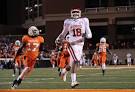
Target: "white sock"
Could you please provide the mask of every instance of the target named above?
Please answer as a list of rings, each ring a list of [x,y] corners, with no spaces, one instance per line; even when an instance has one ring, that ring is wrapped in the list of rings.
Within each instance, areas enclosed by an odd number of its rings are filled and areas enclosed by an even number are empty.
[[[64,68],[63,68],[61,73],[63,74],[66,73],[66,69]]]
[[[74,81],[76,81],[76,73],[74,73]]]
[[[53,63],[53,68],[55,68],[55,65]]]
[[[71,73],[71,81],[73,84],[74,80],[74,79],[73,75],[75,74]]]
[[[71,73],[71,81],[72,83],[76,81],[76,73]]]
[[[66,81],[66,77],[68,73],[69,72],[65,72],[64,77],[63,75],[63,80]]]

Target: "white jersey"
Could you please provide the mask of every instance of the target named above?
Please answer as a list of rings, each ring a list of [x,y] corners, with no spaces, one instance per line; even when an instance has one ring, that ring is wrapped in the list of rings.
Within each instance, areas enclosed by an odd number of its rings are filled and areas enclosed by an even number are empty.
[[[127,62],[131,62],[131,54],[129,52],[127,55]]]
[[[89,22],[88,18],[79,18],[77,19],[66,19],[64,22],[64,24],[62,32],[60,35],[62,35],[64,37],[67,35],[66,39],[70,42],[72,42],[82,39],[84,39],[84,37],[88,38],[92,38],[92,34],[89,26]],[[76,44],[84,44],[84,41],[83,41],[79,43]]]

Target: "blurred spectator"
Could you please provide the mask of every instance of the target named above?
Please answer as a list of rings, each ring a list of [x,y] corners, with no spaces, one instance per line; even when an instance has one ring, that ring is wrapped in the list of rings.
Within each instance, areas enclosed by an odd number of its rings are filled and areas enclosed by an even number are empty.
[[[83,53],[81,57],[80,64],[80,68],[82,68],[82,66],[86,65],[86,56],[84,52]]]
[[[113,61],[114,65],[117,65],[118,61],[118,57],[115,53],[113,56]]]
[[[126,58],[127,56],[126,62],[127,60],[127,65],[130,66],[131,66],[131,59],[132,61],[131,55],[132,57],[131,53],[127,53]]]

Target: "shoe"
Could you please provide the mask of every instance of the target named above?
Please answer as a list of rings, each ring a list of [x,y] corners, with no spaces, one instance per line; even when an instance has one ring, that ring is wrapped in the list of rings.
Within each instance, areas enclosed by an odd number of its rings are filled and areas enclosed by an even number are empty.
[[[105,73],[105,70],[102,70],[102,74],[104,77]]]
[[[61,72],[59,72],[59,78],[61,76]]]
[[[12,85],[11,88],[12,89],[16,89],[21,83],[22,79],[18,79],[20,80],[14,80]]]
[[[71,88],[74,88],[80,84],[76,81],[72,83],[71,84]]]
[[[12,89],[16,89],[18,86],[18,81],[16,80],[14,80],[12,85],[11,88]]]
[[[11,75],[14,77],[15,77],[15,74]]]

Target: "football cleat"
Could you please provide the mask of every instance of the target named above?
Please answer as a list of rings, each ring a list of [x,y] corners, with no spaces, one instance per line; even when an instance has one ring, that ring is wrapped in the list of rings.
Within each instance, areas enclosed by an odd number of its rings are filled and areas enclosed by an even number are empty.
[[[76,81],[71,83],[71,88],[74,88],[80,84]]]
[[[11,75],[14,77],[15,77],[15,74]]]
[[[18,81],[16,80],[14,80],[12,85],[11,88],[12,89],[16,89],[18,86]]]
[[[22,79],[18,79],[20,80],[14,80],[12,85],[11,88],[12,89],[16,89],[21,83]]]

